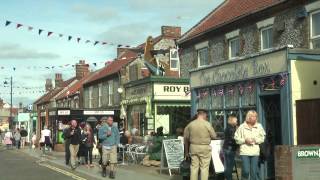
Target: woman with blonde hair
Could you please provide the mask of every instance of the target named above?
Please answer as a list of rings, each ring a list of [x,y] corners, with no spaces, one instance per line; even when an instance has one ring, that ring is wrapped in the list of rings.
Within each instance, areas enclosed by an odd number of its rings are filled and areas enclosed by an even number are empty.
[[[256,111],[252,110],[251,110],[247,112],[245,122],[244,121],[236,131],[234,137],[236,141],[236,143],[240,145],[240,155],[242,162],[242,179],[245,179],[256,180],[260,179],[258,167],[258,162],[260,153],[260,149],[259,145],[263,143],[265,139],[265,131],[260,123],[258,123],[258,115]]]
[[[228,123],[226,129],[225,127],[224,136],[224,141],[223,148],[225,164],[225,176],[227,180],[232,180],[232,175],[233,169],[235,165],[235,155],[238,148],[238,146],[234,138],[234,135],[238,125],[238,120],[236,116],[232,115],[231,114],[228,118]]]

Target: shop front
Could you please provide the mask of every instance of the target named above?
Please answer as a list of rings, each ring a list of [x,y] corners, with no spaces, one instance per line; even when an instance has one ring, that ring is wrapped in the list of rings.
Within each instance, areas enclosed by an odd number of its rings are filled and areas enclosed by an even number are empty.
[[[84,109],[83,112],[83,117],[85,122],[90,124],[90,126],[94,129],[99,121],[100,121],[102,117],[109,116],[113,116],[114,118],[114,122],[119,122],[119,118],[120,112],[119,110],[101,109]]]
[[[203,108],[209,110],[209,119],[217,133],[223,137],[223,131],[226,126],[228,116],[233,115],[237,116],[240,123],[244,122],[247,110],[256,110],[259,115],[259,120],[265,128],[266,134],[266,149],[269,150],[266,164],[263,169],[263,177],[270,178],[274,177],[274,147],[277,145],[291,145],[295,143],[296,128],[294,126],[296,118],[292,116],[294,100],[291,92],[298,91],[291,85],[297,82],[292,82],[292,75],[297,73],[291,69],[293,60],[291,57],[297,52],[291,49],[282,48],[268,52],[258,54],[254,56],[238,60],[222,62],[221,64],[211,66],[201,69],[191,71],[192,107],[192,112],[195,113],[197,108]],[[309,72],[306,71],[300,71],[300,76]],[[315,64],[319,67],[320,63]]]
[[[126,121],[126,129],[131,130],[131,132],[135,131],[136,135],[144,136],[151,132],[155,132],[158,127],[162,126],[164,129],[164,134],[174,134],[177,127],[183,128],[186,123],[190,118],[190,102],[189,79],[178,79],[163,77],[149,77],[144,79],[132,82],[125,85],[125,98],[121,103],[121,117],[125,117]]]

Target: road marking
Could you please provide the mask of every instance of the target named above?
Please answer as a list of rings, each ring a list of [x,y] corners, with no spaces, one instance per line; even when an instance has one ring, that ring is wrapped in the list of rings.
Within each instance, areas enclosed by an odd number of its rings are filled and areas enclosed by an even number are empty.
[[[69,172],[56,167],[52,166],[48,164],[38,163],[40,166],[46,167],[50,169],[65,175],[74,179],[79,180],[88,180],[86,179],[81,177]]]

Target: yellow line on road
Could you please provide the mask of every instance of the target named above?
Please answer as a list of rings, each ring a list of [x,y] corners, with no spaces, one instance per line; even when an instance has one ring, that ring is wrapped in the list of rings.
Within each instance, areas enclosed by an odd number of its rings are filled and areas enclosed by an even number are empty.
[[[77,180],[86,180],[86,179],[81,177],[69,172],[53,166],[47,164],[39,163],[37,163],[41,166],[46,167],[50,169],[65,175]]]

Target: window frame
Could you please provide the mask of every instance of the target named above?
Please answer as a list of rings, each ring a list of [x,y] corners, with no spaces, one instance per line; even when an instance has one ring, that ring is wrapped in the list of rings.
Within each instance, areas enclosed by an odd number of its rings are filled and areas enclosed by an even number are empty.
[[[93,108],[92,107],[93,95],[92,97],[93,93],[93,86],[90,86],[89,89],[89,108]]]
[[[98,107],[101,107],[102,105],[102,83],[99,83],[98,86]]]
[[[314,49],[313,44],[313,40],[318,40],[316,39],[320,40],[320,35],[314,36],[313,35],[313,31],[312,33],[313,25],[312,27],[313,21],[313,16],[314,14],[318,14],[319,13],[320,15],[320,10],[315,10],[317,11],[314,11],[310,13],[310,45],[311,49]]]
[[[209,61],[209,49],[207,45],[206,47],[205,47],[198,49],[197,50],[197,54],[198,68],[208,66],[210,64]],[[200,51],[202,51],[205,50],[207,51],[206,57],[207,55],[207,64],[201,65],[200,62],[201,62],[200,59],[200,55],[199,57]]]
[[[179,70],[180,66],[180,61],[179,56],[178,49],[170,49],[170,55],[169,53],[170,60],[170,70],[177,71]],[[177,54],[177,57],[176,58],[172,58],[171,54],[171,50],[172,51],[175,50],[176,50]],[[171,63],[172,61],[176,61],[177,62],[176,65],[178,67],[172,67],[171,65],[173,64]]]
[[[108,106],[112,106],[113,104],[113,93],[114,95],[113,88],[113,80],[109,80],[108,83]]]
[[[273,45],[270,46],[272,47],[267,48],[263,48],[263,42],[264,44],[263,37],[263,31],[265,31],[271,29],[272,31],[272,36],[273,36],[273,25],[268,25],[270,26],[262,27],[260,30],[260,49],[261,51],[265,51],[269,50],[273,48]],[[270,37],[272,38],[274,37],[272,37]],[[272,40],[273,42],[273,39]]]
[[[235,36],[235,37],[228,39],[228,48],[229,46],[228,50],[229,48],[229,54],[228,52],[229,56],[229,59],[234,59],[239,57],[240,55],[240,37],[239,36]],[[238,52],[239,50],[239,55],[232,57],[231,44],[231,42],[235,41],[238,40],[239,42],[239,47]]]

